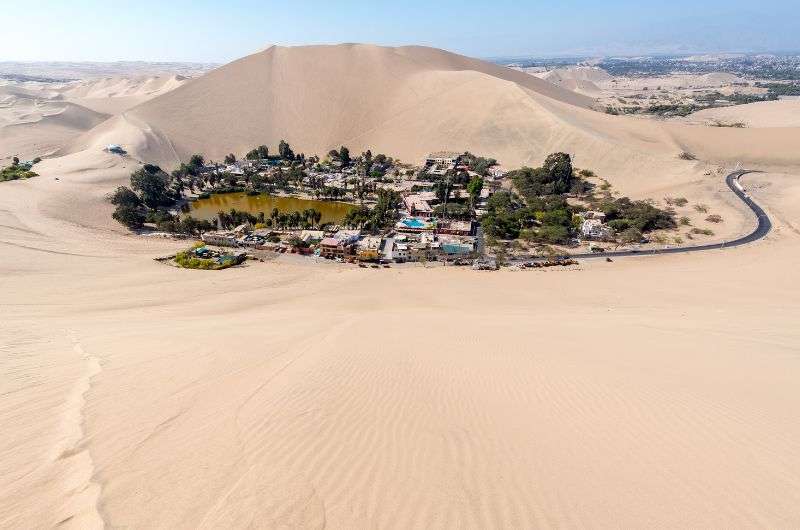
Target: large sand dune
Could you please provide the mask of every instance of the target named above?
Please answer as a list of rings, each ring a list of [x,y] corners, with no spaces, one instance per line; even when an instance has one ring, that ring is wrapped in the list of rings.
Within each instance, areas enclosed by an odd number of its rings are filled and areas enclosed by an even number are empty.
[[[554,100],[588,108],[591,100],[519,72],[442,51],[422,47],[390,48],[356,45],[285,48],[275,47],[227,65],[131,111],[134,115],[169,137],[181,157],[199,151],[219,159],[230,151],[243,152],[262,142],[274,146],[284,138],[301,151],[321,154],[344,143],[356,150],[370,148],[415,161],[428,151],[448,148],[495,152],[512,164],[528,158],[549,131],[548,117],[537,111],[541,99]],[[529,148],[522,145],[529,134]]]

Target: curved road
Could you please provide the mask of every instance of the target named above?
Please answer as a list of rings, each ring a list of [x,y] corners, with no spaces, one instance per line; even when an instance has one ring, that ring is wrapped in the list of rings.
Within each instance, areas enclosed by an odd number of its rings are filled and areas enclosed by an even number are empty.
[[[749,170],[738,170],[729,174],[726,178],[726,184],[750,209],[756,215],[758,224],[754,231],[737,239],[721,243],[717,243],[694,246],[673,247],[658,249],[616,251],[597,253],[585,253],[569,255],[562,257],[575,259],[596,258],[615,257],[681,253],[694,252],[733,247],[744,245],[765,237],[772,227],[770,219],[761,207],[753,201],[740,185],[739,178],[745,174],[756,172]]]

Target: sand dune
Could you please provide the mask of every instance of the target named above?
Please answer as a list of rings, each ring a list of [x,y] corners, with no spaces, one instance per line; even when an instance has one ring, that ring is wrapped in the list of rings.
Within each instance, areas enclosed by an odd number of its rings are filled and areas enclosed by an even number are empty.
[[[541,78],[557,84],[569,79],[593,82],[594,83],[608,81],[614,78],[607,72],[599,67],[576,66],[574,67],[560,68],[548,71],[540,75]]]
[[[762,102],[703,110],[693,113],[684,120],[690,123],[713,124],[721,123],[726,124],[743,123],[746,127],[755,128],[770,128],[787,127],[796,128],[800,127],[800,98],[785,98],[777,101]]]
[[[600,95],[603,92],[598,83],[603,83],[611,80],[612,76],[600,68],[576,66],[577,67],[560,68],[541,73],[536,76],[540,78],[567,89],[592,97]]]
[[[97,111],[113,115],[119,114],[133,107],[160,95],[164,94],[184,84],[189,78],[180,75],[147,76],[125,78],[113,77],[81,81],[69,85],[61,92],[65,98]]]
[[[146,101],[176,88],[185,82],[187,78],[175,75],[166,76],[112,77],[64,83],[60,82],[45,83],[39,82],[14,83],[10,82],[0,85],[0,165],[5,165],[10,157],[16,155],[24,159],[50,155],[58,151],[81,135],[104,122],[110,118]]]
[[[168,137],[182,157],[194,152],[202,152],[219,159],[229,151],[242,152],[261,142],[275,146],[282,137],[302,151],[321,154],[345,142],[355,150],[369,147],[414,161],[428,151],[445,148],[471,148],[484,151],[508,143],[505,135],[522,136],[518,130],[503,131],[505,123],[492,121],[494,112],[501,113],[518,105],[536,104],[539,98],[554,99],[587,108],[591,100],[519,72],[453,54],[426,48],[386,48],[356,45],[329,47],[272,48],[227,65],[131,111],[133,115]],[[449,112],[453,115],[443,123],[429,117],[429,111]],[[466,102],[480,104],[480,111],[471,110]],[[524,116],[510,119],[524,121]]]
[[[45,156],[54,152],[71,140],[105,121],[110,116],[89,109],[80,105],[55,98],[43,99],[17,91],[7,90],[5,98],[0,101],[0,165],[5,165],[7,159],[15,155],[30,159],[36,156]],[[0,87],[1,92],[7,87]]]

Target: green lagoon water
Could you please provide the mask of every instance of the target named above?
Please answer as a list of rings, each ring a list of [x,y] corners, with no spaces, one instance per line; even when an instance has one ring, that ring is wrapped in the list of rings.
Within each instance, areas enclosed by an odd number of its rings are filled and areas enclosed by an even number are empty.
[[[201,199],[191,202],[189,215],[197,219],[214,221],[219,211],[228,212],[232,209],[248,212],[255,215],[262,211],[267,218],[275,207],[282,213],[290,214],[294,211],[301,212],[306,209],[315,209],[322,214],[321,223],[339,223],[355,206],[347,203],[331,201],[312,200],[290,197],[285,197],[262,194],[254,196],[249,196],[245,193],[229,193],[227,194],[212,194],[208,199]]]

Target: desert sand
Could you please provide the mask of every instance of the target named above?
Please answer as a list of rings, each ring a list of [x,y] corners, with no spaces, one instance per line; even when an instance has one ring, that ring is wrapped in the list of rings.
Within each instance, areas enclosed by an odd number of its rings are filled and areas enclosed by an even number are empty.
[[[800,127],[800,97],[788,97],[775,101],[762,102],[703,110],[692,114],[683,119],[688,123],[715,125],[719,124],[728,125],[740,123],[749,128],[795,128]]]
[[[800,526],[800,391],[800,274],[795,264],[800,256],[800,183],[797,172],[750,174],[742,181],[776,223],[769,237],[750,246],[698,254],[592,261],[564,270],[485,273],[453,268],[359,269],[287,258],[217,272],[178,270],[152,260],[183,245],[128,236],[112,219],[104,196],[127,177],[136,162],[107,154],[92,146],[123,131],[138,155],[177,156],[212,144],[202,127],[218,126],[224,149],[282,134],[280,123],[268,121],[243,136],[202,103],[215,92],[208,78],[231,87],[243,82],[216,76],[224,67],[100,124],[61,155],[38,164],[39,178],[0,184],[0,289],[2,293],[0,435],[0,527],[130,528],[433,528],[638,527],[793,528]],[[770,129],[723,130],[604,116],[554,87],[521,86],[513,75],[457,60],[447,74],[415,73],[419,95],[432,90],[447,76],[471,78],[442,100],[480,109],[447,122],[486,148],[499,145],[510,156],[516,144],[521,160],[557,145],[574,150],[580,167],[602,166],[615,188],[654,197],[687,189],[725,214],[732,231],[745,232],[755,223],[721,184],[728,161],[736,158],[792,167],[797,161]],[[412,129],[403,137],[396,121],[371,118],[367,110],[379,100],[363,99],[360,125],[332,131],[318,125],[336,123],[336,109],[349,101],[333,99],[325,121],[314,120],[305,144],[299,128],[287,130],[296,145],[321,146],[346,129],[366,143],[372,137],[361,127],[375,123],[374,138],[389,148],[390,132],[411,158],[419,148],[412,132],[433,135],[447,114],[432,114],[429,131]],[[184,130],[172,130],[168,103],[179,113],[196,106],[210,114],[210,126],[189,112]],[[675,150],[693,147],[709,161],[679,162]],[[477,120],[485,113],[504,118],[493,130]],[[268,107],[300,115],[299,100]],[[273,73],[291,81],[292,73],[276,65]],[[511,140],[546,125],[540,136]]]
[[[52,155],[86,132],[131,108],[180,86],[189,78],[177,75],[161,75],[157,76],[116,76],[86,79],[68,82],[30,82],[0,81],[0,166],[6,166],[12,156],[20,156],[23,160]]]

